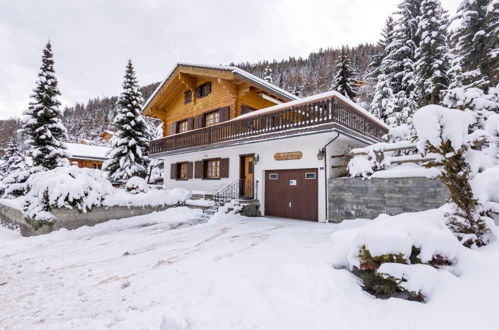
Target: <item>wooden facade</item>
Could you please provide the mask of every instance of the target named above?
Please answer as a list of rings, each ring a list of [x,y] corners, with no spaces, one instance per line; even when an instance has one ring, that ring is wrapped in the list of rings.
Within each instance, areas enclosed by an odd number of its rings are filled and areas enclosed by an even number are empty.
[[[102,167],[103,161],[95,160],[83,159],[69,158],[69,161],[71,165],[76,165],[80,168],[86,168],[101,169]]]
[[[275,93],[251,81],[238,76],[233,71],[218,68],[183,65],[179,65],[159,88],[144,108],[144,114],[159,119],[163,121],[163,135],[167,136],[205,127],[207,123],[205,117],[211,113],[221,111],[217,122],[223,122],[237,117],[246,112],[271,106],[292,100],[293,96],[282,93]]]

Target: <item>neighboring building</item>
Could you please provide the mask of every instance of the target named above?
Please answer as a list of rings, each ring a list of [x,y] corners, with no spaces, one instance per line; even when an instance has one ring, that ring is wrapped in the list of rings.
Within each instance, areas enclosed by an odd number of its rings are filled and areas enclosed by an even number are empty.
[[[106,155],[110,148],[100,146],[96,146],[78,143],[66,143],[67,151],[69,155],[69,160],[71,165],[76,165],[81,168],[88,168],[101,169],[102,165],[106,158]]]
[[[105,130],[98,136],[106,143],[110,141],[114,134],[114,132],[109,130]]]
[[[178,64],[156,90],[144,106],[144,114],[163,120],[165,138],[151,141],[151,156],[165,160],[165,187],[180,187],[243,199],[259,201],[262,215],[321,221],[328,220],[327,199],[327,185],[329,180],[341,174],[335,165],[339,159],[330,156],[343,153],[353,147],[360,147],[379,141],[388,130],[382,122],[357,105],[338,93],[329,92],[297,100],[295,96],[238,68],[227,66],[210,66]]]

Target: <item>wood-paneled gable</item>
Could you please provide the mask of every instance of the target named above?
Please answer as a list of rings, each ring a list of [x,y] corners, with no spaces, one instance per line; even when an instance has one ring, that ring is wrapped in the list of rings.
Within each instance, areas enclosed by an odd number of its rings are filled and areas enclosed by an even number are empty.
[[[260,109],[275,105],[280,101],[283,102],[288,101],[277,95],[272,94],[247,81],[235,76],[234,72],[202,67],[178,66],[169,77],[145,108],[144,114],[161,119],[163,123],[163,136],[178,134],[177,125],[180,121],[188,120],[188,130],[199,128],[203,121],[202,116],[209,112],[222,109],[228,109],[228,115],[224,112],[220,119],[229,120],[241,115],[241,105],[254,109]],[[203,97],[199,92],[199,87],[208,82],[207,89],[209,93]],[[262,97],[262,92],[278,100],[276,103]],[[186,93],[190,101],[185,100]]]

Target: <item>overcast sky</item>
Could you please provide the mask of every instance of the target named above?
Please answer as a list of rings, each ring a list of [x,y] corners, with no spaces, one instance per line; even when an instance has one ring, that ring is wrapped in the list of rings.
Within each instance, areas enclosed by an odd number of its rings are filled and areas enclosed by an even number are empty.
[[[177,62],[212,64],[226,64],[234,62],[282,59],[291,56],[304,56],[321,48],[377,41],[386,17],[394,11],[400,0],[221,0],[136,0],[0,0],[0,119],[17,116],[26,108],[37,77],[43,47],[50,37],[55,57],[55,66],[64,105],[83,102],[93,97],[119,95],[127,59],[132,59],[141,85],[161,80]],[[453,14],[460,0],[442,0],[443,6]]]

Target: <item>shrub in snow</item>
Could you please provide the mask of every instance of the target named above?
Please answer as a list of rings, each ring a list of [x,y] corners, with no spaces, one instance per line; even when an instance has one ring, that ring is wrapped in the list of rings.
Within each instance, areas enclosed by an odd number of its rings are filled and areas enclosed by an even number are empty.
[[[20,153],[14,140],[12,140],[7,149],[6,153],[2,159],[2,163],[1,168],[3,176],[0,179],[0,198],[11,198],[20,196],[24,194],[26,189],[26,185],[25,183],[30,174],[30,169],[26,162],[24,156]]]
[[[71,166],[33,174],[27,181],[28,193],[25,197],[24,213],[30,219],[42,222],[51,222],[55,221],[54,215],[50,212],[52,208],[63,208],[76,209],[81,212],[86,212],[97,206],[101,206],[103,201],[106,196],[113,194],[114,189],[110,182],[104,177],[101,171],[73,166]]]
[[[418,134],[418,149],[424,154],[431,152],[437,155],[436,161],[427,166],[439,166],[441,169],[440,180],[449,188],[452,211],[446,214],[447,224],[465,246],[470,247],[474,246],[479,247],[487,244],[491,239],[491,231],[488,225],[491,220],[485,213],[483,207],[475,197],[470,182],[474,175],[471,164],[473,154],[473,148],[483,143],[485,139],[484,135],[479,132],[468,134],[468,130],[475,120],[469,112],[447,109],[441,106],[429,105],[418,110],[414,117],[414,125]]]
[[[148,185],[145,179],[138,177],[131,177],[127,182],[125,187],[127,192],[134,193],[134,194],[147,192],[149,189]]]
[[[411,300],[426,301],[430,297],[432,288],[442,275],[441,272],[447,269],[456,263],[459,249],[464,249],[454,235],[444,224],[443,212],[438,210],[432,210],[423,212],[408,214],[403,214],[393,217],[382,215],[362,227],[338,231],[332,234],[333,250],[333,264],[337,267],[343,267],[348,269],[362,280],[362,286],[364,290],[380,298],[398,297]]]

